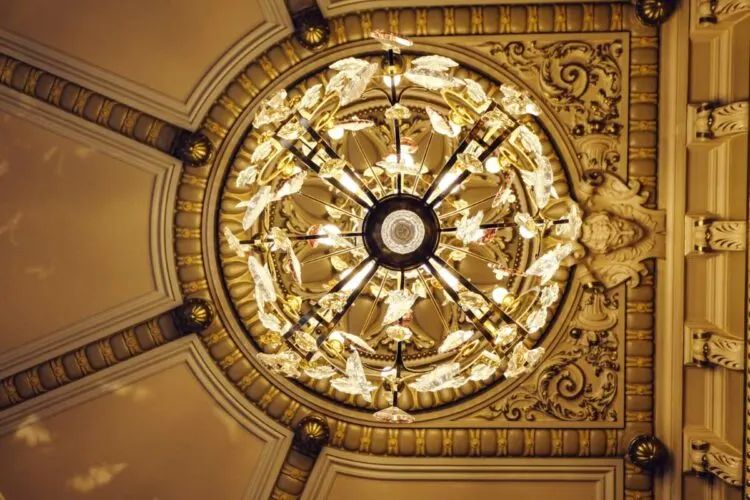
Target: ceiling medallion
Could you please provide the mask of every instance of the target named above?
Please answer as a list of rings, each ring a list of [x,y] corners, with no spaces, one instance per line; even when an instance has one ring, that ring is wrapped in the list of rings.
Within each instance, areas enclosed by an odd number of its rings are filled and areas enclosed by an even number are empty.
[[[570,257],[581,230],[580,210],[571,198],[558,197],[548,151],[535,131],[534,118],[541,110],[526,94],[507,84],[491,95],[475,80],[455,76],[459,63],[441,55],[406,56],[412,42],[395,34],[378,31],[370,34],[385,50],[381,58],[345,58],[329,66],[334,73],[325,84],[310,85],[301,96],[290,98],[282,88],[261,103],[253,120],[256,141],[233,185],[240,190],[241,228],[225,223],[222,232],[225,248],[246,260],[253,288],[246,295],[254,300],[256,325],[245,324],[262,351],[256,357],[271,372],[308,384],[322,382],[335,391],[360,399],[384,423],[411,423],[416,418],[407,411],[417,395],[517,376],[536,367],[545,351],[536,344],[562,294],[554,278],[559,266]],[[350,109],[369,95],[388,103],[370,116]],[[373,161],[361,143],[378,136],[391,150]],[[440,95],[442,105],[406,106],[405,94]],[[428,134],[418,141],[407,135],[418,113]],[[435,153],[429,145],[447,146]]]

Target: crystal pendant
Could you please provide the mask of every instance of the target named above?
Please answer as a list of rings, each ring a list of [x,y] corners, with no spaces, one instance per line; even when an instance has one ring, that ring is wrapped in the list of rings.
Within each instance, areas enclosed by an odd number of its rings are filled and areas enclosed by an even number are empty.
[[[331,380],[331,386],[335,389],[348,394],[360,395],[368,403],[372,403],[372,391],[377,388],[367,380],[359,353],[355,350],[350,352],[346,365],[346,377],[335,378]]]
[[[360,337],[356,335],[343,331],[338,330],[334,330],[331,334],[336,334],[341,336],[345,340],[349,342],[354,347],[362,350],[371,354],[375,354],[375,350],[365,341]]]
[[[266,267],[262,265],[256,257],[251,255],[248,259],[248,268],[255,285],[255,291],[256,299],[259,303],[274,302],[277,298],[273,280],[270,273]]]
[[[452,122],[429,106],[425,106],[425,110],[430,120],[431,126],[436,133],[449,137],[456,137],[461,131],[462,127]]]
[[[238,175],[235,182],[236,187],[240,188],[245,187],[249,185],[254,183],[257,177],[258,173],[257,168],[253,166],[249,166],[241,171]]]
[[[318,104],[320,100],[322,93],[322,84],[316,84],[306,90],[302,97],[297,105],[297,110],[306,110],[311,108]]]
[[[474,336],[475,332],[470,330],[457,330],[446,336],[438,349],[438,353],[444,353],[456,349],[470,340]]]
[[[540,330],[544,325],[548,314],[546,308],[539,308],[529,314],[526,320],[526,328],[529,333],[534,333]]]
[[[328,365],[322,365],[320,366],[308,367],[303,370],[304,374],[313,379],[322,380],[327,379],[331,377],[336,374],[336,370]]]
[[[397,290],[388,295],[384,301],[388,306],[382,322],[383,325],[388,325],[404,317],[411,309],[417,298],[418,297],[407,290]]]
[[[341,291],[330,293],[325,295],[318,300],[318,303],[322,308],[327,309],[335,313],[338,313],[342,311],[350,294],[349,292]]]
[[[286,100],[287,94],[286,90],[281,89],[260,103],[258,112],[253,121],[253,127],[258,128],[271,123],[279,122],[290,116],[293,111],[287,105]]]
[[[269,234],[272,243],[271,250],[285,253],[290,262],[290,266],[294,278],[297,283],[302,283],[301,270],[301,265],[295,253],[291,240],[281,228],[274,227]]]
[[[299,366],[301,359],[299,355],[292,351],[289,350],[274,354],[260,353],[257,354],[258,361],[267,369],[277,374],[287,377],[299,377],[301,374]]]
[[[269,139],[263,142],[259,143],[253,151],[250,162],[253,164],[256,164],[267,159],[271,154],[274,150],[274,141]]]
[[[557,270],[560,264],[573,250],[572,245],[568,243],[558,246],[550,250],[540,257],[529,266],[525,273],[526,275],[539,276],[541,284],[544,284],[551,279]]]
[[[411,112],[408,107],[398,103],[385,110],[384,115],[386,119],[391,120],[406,120],[410,118]]]
[[[493,128],[503,130],[512,127],[514,124],[513,120],[500,110],[498,109],[494,109],[485,113],[481,118],[485,125],[489,128]]]
[[[273,200],[276,201],[292,194],[294,194],[300,191],[303,185],[307,175],[307,171],[300,171],[293,175],[290,179],[283,183],[274,195]]]
[[[368,128],[372,127],[375,123],[371,120],[361,119],[357,117],[353,117],[353,118],[343,121],[337,123],[336,125],[344,130],[351,131],[359,131]]]
[[[468,98],[475,104],[479,112],[483,112],[491,103],[491,101],[486,94],[483,88],[480,84],[473,80],[465,78],[464,81]]]
[[[508,360],[508,364],[503,374],[508,379],[520,375],[526,371],[526,354],[528,350],[521,341],[513,347],[514,348]]]
[[[464,291],[459,294],[459,303],[462,308],[467,309],[480,309],[486,306],[486,303],[482,296],[474,292]]]
[[[411,330],[405,326],[397,325],[392,325],[385,328],[384,332],[386,337],[394,341],[399,342],[403,342],[407,341],[412,338],[413,335]]]
[[[472,366],[469,374],[468,379],[474,381],[482,381],[487,379],[494,375],[500,363],[500,358],[496,353],[486,350],[480,354],[475,362]]]
[[[395,406],[391,406],[373,414],[373,418],[381,422],[397,424],[407,424],[415,422],[415,418],[403,410]]]
[[[415,67],[405,72],[404,77],[416,84],[430,90],[437,90],[460,87],[464,85],[463,81],[448,74],[443,70],[434,69],[426,67]]]
[[[401,47],[409,47],[413,45],[412,41],[404,37],[398,35],[394,33],[382,30],[374,30],[369,33],[370,38],[377,40],[387,50],[392,50],[397,53],[400,53]]]
[[[340,72],[350,73],[353,74],[365,68],[370,64],[367,60],[351,57],[347,57],[347,58],[339,60],[330,65],[330,69]]]
[[[339,158],[327,159],[320,168],[319,172],[319,176],[323,178],[338,178],[343,170],[347,167],[347,162],[344,160]]]
[[[408,163],[404,154],[402,157],[402,161],[398,162],[395,154],[390,155],[384,160],[377,162],[376,165],[384,169],[389,174],[394,175],[398,174],[415,175],[419,174],[419,167],[412,162]]]
[[[243,258],[246,257],[247,253],[250,249],[250,245],[242,244],[240,241],[231,231],[228,227],[223,227],[223,233],[229,248],[238,256]]]
[[[412,61],[412,66],[418,68],[425,68],[437,71],[447,71],[451,68],[454,68],[458,66],[457,62],[447,57],[438,55],[429,55],[427,56],[423,56],[416,58]]]
[[[513,324],[504,324],[499,327],[494,341],[496,345],[502,346],[510,343],[516,338],[517,334],[517,325]]]
[[[273,199],[273,193],[271,187],[267,185],[259,188],[258,192],[247,201],[239,202],[235,207],[240,208],[246,207],[246,211],[243,217],[242,224],[243,229],[246,230],[253,226],[262,212]]]
[[[348,58],[337,62],[329,67],[340,72],[330,79],[326,87],[326,94],[337,92],[340,98],[340,104],[344,106],[360,98],[365,91],[372,77],[377,73],[379,66],[377,63],[370,63],[360,59],[352,58]]]
[[[543,347],[539,347],[534,349],[526,351],[524,357],[526,364],[526,368],[530,370],[536,367],[545,353],[545,349]]]
[[[529,214],[521,212],[517,212],[515,215],[514,220],[518,228],[520,234],[522,238],[527,239],[531,239],[535,237],[537,233],[537,225],[535,221]]]
[[[553,305],[559,298],[559,287],[555,284],[550,284],[542,289],[539,296],[540,304],[544,307],[549,307]]]
[[[567,219],[567,223],[555,225],[553,234],[558,237],[567,239],[572,241],[578,239],[580,235],[582,226],[582,222],[580,214],[580,210],[577,204],[572,203],[567,214],[562,218]]]
[[[525,184],[533,189],[535,198],[535,202],[538,208],[543,208],[548,204],[551,197],[558,197],[553,185],[554,179],[550,162],[545,156],[536,156],[537,168],[532,172],[521,170],[521,175]]]
[[[529,114],[537,116],[541,114],[541,111],[537,105],[531,100],[527,94],[518,90],[510,85],[505,84],[500,86],[500,93],[502,94],[499,100],[500,104],[511,114],[516,117],[520,116],[524,114]]]
[[[466,382],[466,378],[458,376],[461,370],[461,364],[453,362],[440,365],[430,372],[419,377],[408,386],[419,392],[429,392],[441,390],[447,388],[458,388]]]
[[[455,167],[460,171],[465,171],[467,170],[472,173],[481,173],[484,171],[484,167],[482,163],[474,154],[466,153],[459,153],[456,160]]]
[[[265,312],[265,308],[266,302],[262,299],[257,299],[258,308],[257,311],[259,319],[262,325],[270,331],[276,333],[280,333],[288,327],[282,324],[279,318],[274,314]]]
[[[473,217],[468,214],[464,214],[461,220],[458,221],[456,225],[456,236],[466,245],[480,240],[484,234],[484,230],[480,228],[484,214],[483,211],[478,211]]]
[[[289,141],[295,141],[302,135],[306,132],[305,128],[302,124],[295,120],[290,120],[285,124],[277,131],[277,135],[283,139]]]
[[[294,344],[301,350],[307,353],[316,352],[318,349],[317,343],[315,337],[308,333],[303,331],[299,331],[294,334],[293,339]]]
[[[514,132],[511,137],[510,141],[518,146],[525,151],[534,156],[543,155],[543,148],[539,137],[535,134],[525,125],[520,125]]]

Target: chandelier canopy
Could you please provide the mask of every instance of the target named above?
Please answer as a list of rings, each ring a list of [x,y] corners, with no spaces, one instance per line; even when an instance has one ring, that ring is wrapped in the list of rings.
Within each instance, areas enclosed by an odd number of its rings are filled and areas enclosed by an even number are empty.
[[[233,179],[238,220],[222,225],[223,254],[246,261],[250,287],[237,301],[254,307],[246,326],[260,348],[257,358],[266,369],[309,386],[321,386],[357,400],[357,406],[374,411],[374,418],[389,423],[412,423],[425,395],[449,389],[471,392],[484,382],[516,377],[536,367],[545,353],[537,344],[563,292],[556,276],[560,264],[568,265],[582,227],[578,204],[556,191],[549,143],[535,119],[541,109],[524,93],[505,83],[490,93],[474,79],[458,77],[459,64],[446,56],[414,54],[411,40],[378,30],[370,35],[384,47],[381,56],[348,57],[330,65],[330,77],[294,95],[281,88],[261,103],[246,138],[255,135],[243,166]],[[369,97],[382,104],[364,109],[357,106]],[[373,143],[388,146],[382,152]]]

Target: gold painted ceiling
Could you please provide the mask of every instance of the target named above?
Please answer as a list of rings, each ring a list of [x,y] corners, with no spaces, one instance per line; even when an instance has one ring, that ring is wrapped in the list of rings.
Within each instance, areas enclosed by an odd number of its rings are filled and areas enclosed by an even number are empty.
[[[49,0],[0,1],[0,260],[3,322],[0,353],[0,500],[62,498],[245,498],[304,499],[448,498],[497,493],[508,498],[645,499],[651,498],[740,499],[744,493],[747,190],[750,3],[745,0],[715,0],[471,5],[420,0],[408,8],[388,0],[299,2],[221,0],[210,4],[184,0],[177,8],[158,2],[87,2],[71,10]],[[499,376],[461,388],[408,395],[406,404],[418,419],[411,425],[385,425],[371,419],[372,409],[385,406],[381,395],[371,404],[316,382],[286,380],[266,370],[253,356],[265,348],[247,267],[229,251],[220,231],[241,219],[234,179],[259,141],[250,124],[261,100],[282,86],[294,94],[328,78],[327,67],[337,59],[377,51],[378,45],[366,36],[373,28],[394,31],[415,40],[414,51],[447,55],[491,94],[504,82],[527,90],[544,111],[535,124],[553,166],[558,194],[576,201],[583,211],[583,230],[572,257],[555,277],[565,293],[536,341],[547,350],[537,369],[515,380]],[[416,338],[406,354],[415,362],[429,360],[447,330],[432,310],[415,311]],[[296,229],[330,220],[332,212],[297,196],[268,212]],[[375,127],[359,145],[343,141],[341,153],[360,161],[384,155],[392,139],[386,127]],[[285,290],[308,296],[321,294],[335,274],[324,260],[306,274],[305,290]],[[495,251],[511,260],[526,260],[531,250],[511,236]],[[392,359],[391,346],[374,330],[365,334],[377,350],[373,361]],[[425,116],[416,111],[408,132],[421,145],[427,140]],[[350,112],[375,116],[385,104],[374,97],[355,104]],[[424,162],[434,172],[451,146],[447,138]],[[467,200],[482,198],[493,186],[478,180],[463,193]],[[415,110],[440,103],[427,92],[407,102]],[[306,192],[326,192],[310,180]],[[461,262],[481,282],[481,270]],[[363,322],[354,312],[346,322]]]

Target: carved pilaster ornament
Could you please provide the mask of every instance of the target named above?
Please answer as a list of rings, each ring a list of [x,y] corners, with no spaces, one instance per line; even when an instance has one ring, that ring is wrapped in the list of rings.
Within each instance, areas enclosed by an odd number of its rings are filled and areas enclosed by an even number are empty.
[[[702,254],[723,251],[742,251],[746,250],[747,232],[747,221],[717,220],[702,216],[688,216],[686,218],[686,254]]]
[[[206,166],[213,158],[214,148],[209,139],[201,133],[184,132],[177,136],[172,149],[172,155],[184,163],[189,166]]]
[[[658,26],[665,22],[674,11],[678,0],[634,0],[636,18],[643,24],[649,26]]]
[[[189,298],[182,305],[173,311],[174,320],[179,330],[184,334],[199,333],[206,329],[214,319],[215,313],[213,305],[209,302],[203,299],[197,298]]]
[[[659,439],[652,435],[645,435],[641,434],[634,437],[628,445],[628,459],[636,466],[651,472],[655,472],[664,466],[668,457],[668,452],[665,446]]]
[[[718,24],[729,18],[738,17],[750,14],[750,0],[700,0],[699,5],[699,26],[709,26]]]
[[[309,456],[316,457],[320,452],[324,446],[328,444],[330,436],[329,426],[324,418],[315,415],[311,415],[302,419],[296,426],[293,445],[299,452]]]
[[[734,454],[718,444],[698,439],[690,439],[690,450],[688,459],[690,468],[700,477],[710,478],[715,477],[732,486],[742,487],[742,460],[740,456]]]
[[[743,341],[738,339],[734,339],[714,333],[705,331],[693,332],[690,340],[691,344],[692,362],[700,366],[707,366],[711,365],[720,366],[732,370],[739,371],[743,369]]]
[[[695,138],[701,140],[716,139],[748,132],[748,101],[739,101],[721,106],[713,103],[702,103],[695,108],[694,122]]]

